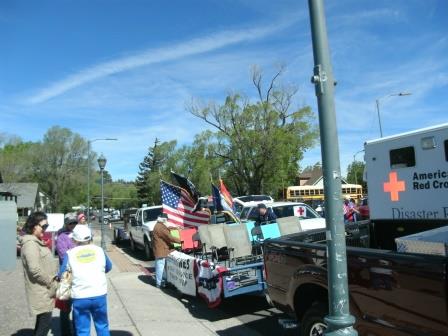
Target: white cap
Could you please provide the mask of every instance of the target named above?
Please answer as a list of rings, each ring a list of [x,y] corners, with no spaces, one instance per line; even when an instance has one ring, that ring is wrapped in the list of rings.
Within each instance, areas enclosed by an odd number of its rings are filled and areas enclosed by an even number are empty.
[[[85,225],[76,225],[74,229],[73,228],[73,233],[70,235],[75,241],[82,242],[90,241],[92,239],[92,235],[91,231],[89,227]]]
[[[157,222],[159,222],[165,224],[167,223],[167,218],[163,217],[158,216],[160,217],[157,218]]]

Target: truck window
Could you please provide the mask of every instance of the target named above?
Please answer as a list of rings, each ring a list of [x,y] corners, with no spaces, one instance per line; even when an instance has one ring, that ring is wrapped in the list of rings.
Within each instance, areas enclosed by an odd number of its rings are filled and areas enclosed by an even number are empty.
[[[446,161],[448,161],[448,140],[446,140],[444,141],[445,155]]]
[[[155,221],[156,220],[158,216],[162,214],[162,208],[156,208],[152,209],[144,210],[144,222],[153,221]]]
[[[391,150],[390,153],[390,165],[392,169],[408,167],[414,167],[415,165],[415,151],[413,146],[409,146],[411,147],[405,147]]]

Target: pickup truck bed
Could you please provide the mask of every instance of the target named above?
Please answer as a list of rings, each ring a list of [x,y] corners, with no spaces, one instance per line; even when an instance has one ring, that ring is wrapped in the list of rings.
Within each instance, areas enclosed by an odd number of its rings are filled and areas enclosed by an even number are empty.
[[[369,221],[347,226],[347,253],[350,309],[356,320],[355,327],[360,335],[448,335],[447,310],[447,268],[448,258],[441,256],[401,253],[390,250],[375,249],[371,239],[373,229]],[[328,311],[328,304],[325,230],[316,230],[266,241],[264,245],[266,279],[269,298],[276,307],[296,318],[301,325],[302,335],[312,335],[312,328],[319,325]]]

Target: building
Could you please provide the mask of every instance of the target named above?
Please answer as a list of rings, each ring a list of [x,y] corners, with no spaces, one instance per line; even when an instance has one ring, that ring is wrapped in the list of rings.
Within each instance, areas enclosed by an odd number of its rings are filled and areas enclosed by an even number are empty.
[[[38,187],[38,183],[0,183],[0,195],[1,199],[6,200],[15,200],[17,204],[18,214],[20,216],[27,216],[33,211],[41,210],[46,212],[49,210],[48,197],[46,197],[44,193],[40,192]]]

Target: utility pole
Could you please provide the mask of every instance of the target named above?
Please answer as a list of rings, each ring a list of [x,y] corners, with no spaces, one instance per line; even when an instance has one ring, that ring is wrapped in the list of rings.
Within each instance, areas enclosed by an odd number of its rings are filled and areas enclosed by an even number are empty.
[[[345,230],[343,220],[339,150],[334,101],[334,90],[335,82],[333,76],[328,45],[323,0],[309,0],[309,6],[313,47],[314,63],[314,74],[312,78],[317,98],[322,156],[326,218],[327,261],[329,308],[329,315],[324,318],[328,328],[324,334],[333,336],[340,335],[354,336],[358,335],[353,326],[355,320],[349,311],[349,305]]]

